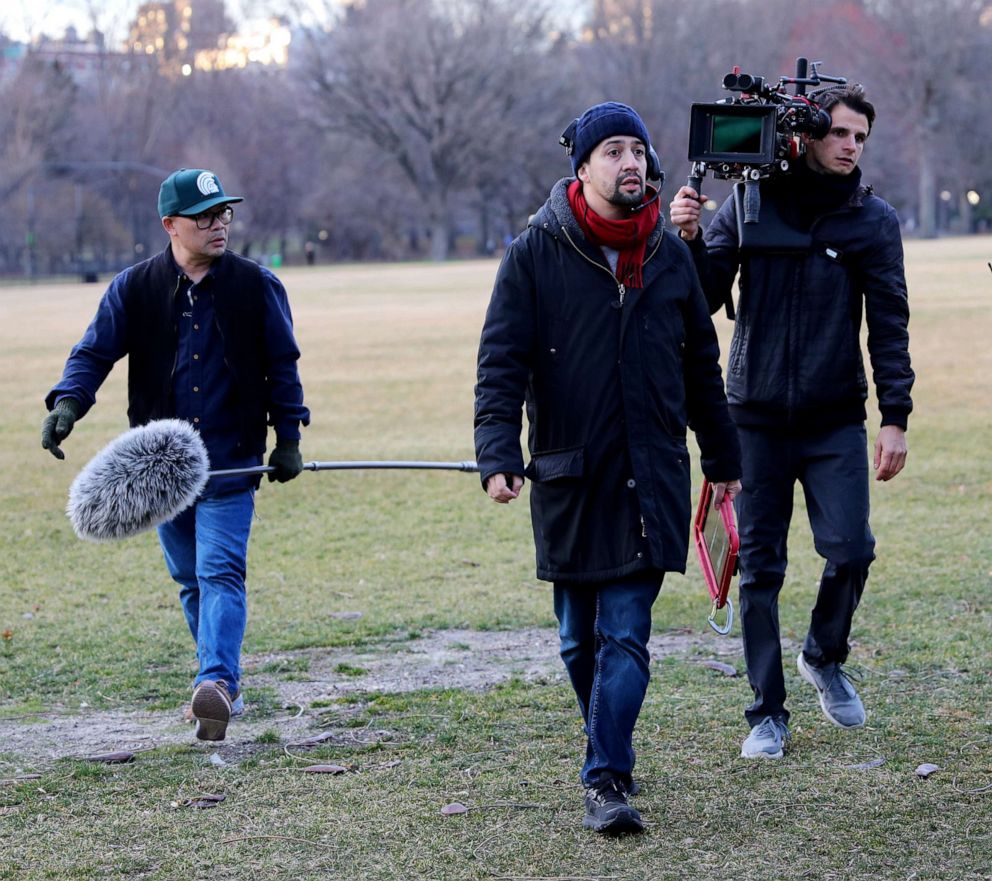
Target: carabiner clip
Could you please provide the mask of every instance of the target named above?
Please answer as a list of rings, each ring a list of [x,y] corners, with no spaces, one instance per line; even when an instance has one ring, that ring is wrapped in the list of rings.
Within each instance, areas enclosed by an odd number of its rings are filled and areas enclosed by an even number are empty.
[[[725,601],[726,609],[726,618],[723,626],[718,625],[715,619],[718,611],[717,602],[714,600],[707,620],[710,626],[717,634],[726,635],[731,631],[733,623],[733,608],[731,600],[729,598]]]

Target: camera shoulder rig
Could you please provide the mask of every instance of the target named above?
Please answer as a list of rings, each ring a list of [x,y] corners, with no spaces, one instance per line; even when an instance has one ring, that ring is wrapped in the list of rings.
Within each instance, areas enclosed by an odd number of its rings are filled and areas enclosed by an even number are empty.
[[[737,66],[723,79],[723,87],[733,93],[733,97],[712,103],[693,103],[691,108],[688,158],[693,164],[687,184],[700,193],[703,178],[709,171],[715,178],[735,180],[742,184],[739,211],[744,224],[757,224],[761,213],[758,183],[764,178],[787,172],[805,151],[800,135],[822,138],[830,130],[831,116],[816,103],[816,94],[806,95],[807,86],[847,83],[846,78],[819,74],[818,63],[801,56],[796,63],[795,77],[781,76],[775,86],[768,85],[764,78],[741,72]],[[786,92],[788,85],[795,86],[793,95]]]

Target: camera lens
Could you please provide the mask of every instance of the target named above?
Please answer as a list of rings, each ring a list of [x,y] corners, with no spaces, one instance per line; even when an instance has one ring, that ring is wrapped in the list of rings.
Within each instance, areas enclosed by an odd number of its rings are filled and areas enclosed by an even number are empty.
[[[730,73],[723,78],[723,87],[729,90],[735,90],[738,86],[738,74]]]
[[[754,77],[748,74],[740,74],[737,78],[737,82],[738,88],[744,91],[747,91],[753,88],[754,84]]]

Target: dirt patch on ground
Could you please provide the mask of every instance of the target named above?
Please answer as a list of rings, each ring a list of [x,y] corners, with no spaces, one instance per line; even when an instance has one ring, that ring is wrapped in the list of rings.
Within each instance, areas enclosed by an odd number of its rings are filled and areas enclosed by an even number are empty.
[[[316,649],[245,656],[246,715],[232,721],[224,743],[204,746],[224,762],[238,761],[258,748],[257,739],[264,732],[277,732],[283,744],[301,743],[318,736],[326,740],[385,736],[386,732],[343,730],[329,733],[312,708],[348,694],[411,691],[430,688],[459,688],[479,690],[497,685],[515,676],[527,680],[565,676],[557,651],[557,633],[549,628],[512,631],[431,630],[415,640],[385,640],[359,648]],[[115,751],[138,751],[193,741],[192,727],[182,721],[179,707],[174,711],[147,712],[119,710],[67,713],[58,710],[24,719],[0,719],[0,752],[10,764],[36,767],[64,757],[79,757]],[[649,644],[653,660],[670,656],[734,660],[741,652],[739,639],[722,639],[709,633],[679,632],[656,633]],[[278,716],[252,717],[251,688],[266,687],[274,690],[284,712]]]

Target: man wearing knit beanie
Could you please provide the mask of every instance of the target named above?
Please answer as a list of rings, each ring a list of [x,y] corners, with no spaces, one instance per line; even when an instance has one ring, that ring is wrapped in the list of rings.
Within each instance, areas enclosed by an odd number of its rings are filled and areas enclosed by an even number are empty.
[[[643,119],[626,104],[609,102],[591,107],[561,135],[575,177],[560,180],[522,234],[511,243],[498,272],[481,337],[475,412],[476,451],[484,490],[498,504],[517,500],[528,477],[538,577],[552,583],[561,654],[577,697],[588,740],[580,779],[585,789],[583,826],[608,835],[642,831],[641,814],[627,801],[635,793],[633,731],[648,686],[651,610],[666,571],[685,571],[690,517],[690,469],[685,439],[687,420],[691,418],[702,453],[701,467],[721,498],[739,492],[739,450],[724,395],[716,334],[686,245],[664,228],[658,202],[662,174]],[[527,403],[530,462],[525,466],[520,441],[523,405]]]
[[[577,177],[579,167],[587,160],[594,147],[611,135],[629,135],[641,141],[645,148],[650,148],[650,140],[646,127],[637,112],[627,105],[617,102],[605,102],[589,108],[575,123],[575,131],[570,156],[573,172]]]

